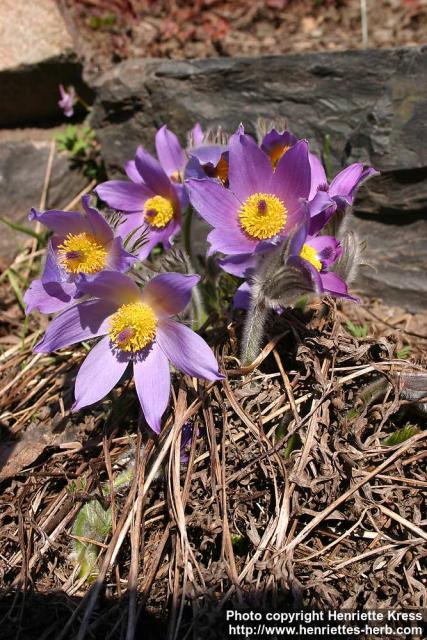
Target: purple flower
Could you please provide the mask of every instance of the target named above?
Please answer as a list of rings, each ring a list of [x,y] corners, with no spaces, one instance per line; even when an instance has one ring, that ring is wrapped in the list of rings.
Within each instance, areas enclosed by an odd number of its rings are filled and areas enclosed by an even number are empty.
[[[286,251],[287,256],[285,265],[300,272],[305,282],[311,282],[310,289],[318,295],[325,294],[348,299],[358,302],[359,300],[349,294],[347,285],[341,277],[333,271],[333,267],[342,255],[342,247],[337,239],[329,235],[310,236],[308,232],[310,225],[310,219],[307,206],[304,220],[289,239],[289,247]],[[233,302],[235,308],[249,309],[251,296],[251,282],[257,278],[257,273],[263,261],[271,259],[271,254],[281,252],[281,244],[271,244],[265,246],[254,255],[231,256],[221,261],[222,268],[229,273],[248,278],[237,290]],[[286,291],[282,291],[282,297],[286,299]]]
[[[89,196],[83,196],[82,203],[85,213],[51,210],[40,213],[33,209],[28,219],[38,221],[54,233],[49,241],[46,262],[41,279],[34,280],[24,295],[27,314],[36,309],[44,313],[51,313],[59,311],[73,302],[76,298],[80,297],[79,286],[81,275],[92,276],[103,270],[127,271],[136,258],[124,250],[121,238],[114,236],[114,232],[99,212],[94,208],[89,206]]]
[[[299,141],[282,156],[274,171],[269,156],[260,149],[252,138],[242,132],[242,127],[229,141],[229,188],[227,189],[216,181],[205,179],[190,179],[186,183],[192,205],[206,221],[214,227],[208,237],[212,250],[231,255],[254,252],[261,241],[285,237],[299,223],[302,213],[302,201],[308,197],[310,189],[310,167],[308,157],[308,143],[303,140]]]
[[[58,106],[62,109],[65,116],[68,117],[72,117],[74,113],[74,105],[76,100],[76,96],[74,87],[69,87],[67,92],[62,84],[59,85],[59,90],[61,98],[58,102]]]
[[[332,268],[342,254],[342,248],[337,239],[332,236],[326,235],[313,236],[308,234],[311,224],[308,214],[306,220],[296,232],[290,242],[288,265],[298,268],[309,276],[313,284],[313,291],[319,294],[324,294],[350,299],[357,302],[360,300],[349,294],[347,285],[342,278],[335,273]]]
[[[187,327],[170,317],[183,311],[190,301],[192,288],[197,284],[200,276],[165,273],[155,276],[141,291],[134,281],[122,273],[105,271],[82,285],[82,292],[94,297],[65,310],[51,322],[42,341],[35,348],[36,352],[46,353],[92,338],[101,337],[81,366],[76,378],[74,410],[90,405],[102,399],[120,380],[128,366],[132,364],[137,393],[147,422],[154,431],[160,432],[161,418],[167,406],[170,392],[170,379],[169,360],[179,370],[190,376],[215,380],[222,379],[214,354],[203,339]]]
[[[379,175],[378,171],[371,167],[366,167],[361,163],[355,163],[349,166],[337,174],[329,185],[323,165],[314,154],[310,153],[309,157],[311,169],[311,187],[309,196],[311,221],[309,232],[316,235],[322,227],[323,228],[335,212],[339,212],[344,213],[347,208],[352,205],[358,187],[368,178],[375,175]],[[327,207],[319,207],[319,201],[325,198],[326,193],[333,202],[332,206]]]
[[[139,258],[144,259],[148,256],[154,246],[161,243],[166,250],[170,248],[174,237],[181,227],[182,209],[187,205],[183,186],[172,181],[158,161],[140,146],[136,153],[135,160],[126,163],[125,170],[131,181],[117,180],[108,181],[98,186],[95,190],[99,197],[103,200],[112,208],[125,213],[124,220],[118,228],[118,232],[124,241],[132,234],[133,242],[144,233],[146,241],[138,251]]]
[[[279,132],[273,127],[264,137],[261,143],[261,148],[270,158],[274,170],[276,168],[277,164],[283,155],[298,142],[298,139],[288,131]]]

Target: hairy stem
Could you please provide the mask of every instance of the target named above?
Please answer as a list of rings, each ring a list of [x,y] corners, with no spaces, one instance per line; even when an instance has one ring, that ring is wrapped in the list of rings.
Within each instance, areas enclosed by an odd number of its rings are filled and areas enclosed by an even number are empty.
[[[263,337],[265,324],[268,313],[268,309],[265,305],[264,300],[252,298],[250,307],[247,314],[245,324],[243,336],[242,354],[241,359],[244,366],[251,364],[260,353],[260,347]]]
[[[193,262],[192,252],[191,233],[193,214],[193,208],[189,206],[184,217],[182,228],[184,247],[189,259],[191,267],[193,272],[196,273]],[[195,324],[194,329],[197,330],[203,325],[207,317],[199,287],[200,286],[193,287],[192,296],[192,304]]]
[[[191,232],[193,213],[193,207],[189,206],[184,217],[182,227],[183,238],[184,246],[185,250],[189,257],[192,263],[192,253],[191,236]]]

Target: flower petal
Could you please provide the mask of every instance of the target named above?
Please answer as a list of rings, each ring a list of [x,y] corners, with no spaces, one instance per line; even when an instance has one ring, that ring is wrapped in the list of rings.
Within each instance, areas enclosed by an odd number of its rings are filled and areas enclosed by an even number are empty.
[[[176,173],[181,173],[184,167],[186,160],[185,154],[179,141],[176,135],[168,129],[166,125],[163,125],[157,132],[155,138],[156,153],[162,167],[169,177]]]
[[[51,238],[48,243],[46,256],[46,260],[41,278],[42,282],[61,282],[69,280],[69,275],[62,269],[60,267],[58,263],[56,253],[57,245],[62,242],[56,238],[55,241]]]
[[[155,194],[147,185],[119,180],[113,180],[102,183],[95,188],[96,194],[112,208],[120,211],[131,212],[138,212],[143,210],[145,201],[149,198],[154,196]]]
[[[333,272],[330,272],[321,274],[322,284],[325,292],[329,294],[337,297],[341,297],[352,300],[356,302],[360,302],[360,299],[349,294],[347,285],[342,278]]]
[[[230,138],[229,149],[229,170],[228,172],[230,189],[242,203],[251,195],[258,192],[263,193],[269,193],[273,173],[270,158],[262,151],[251,137],[245,134],[240,134],[236,133]]]
[[[73,302],[76,294],[76,286],[73,282],[67,283],[63,283],[55,281],[43,283],[41,279],[34,279],[24,295],[24,301],[26,305],[26,315],[35,310],[45,314],[55,313],[62,310]]]
[[[354,163],[337,174],[330,184],[329,193],[331,197],[340,197],[345,199],[348,204],[352,204],[355,193],[357,189],[365,180],[374,175],[378,175],[380,173],[372,168],[364,169],[364,165],[361,163]]]
[[[231,228],[225,229],[218,228],[213,230],[208,234],[207,239],[211,246],[209,251],[209,255],[216,251],[226,254],[232,255],[252,252],[256,249],[257,241],[250,239],[241,231],[237,228],[235,229]]]
[[[90,195],[82,196],[82,203],[84,210],[85,210],[91,233],[104,244],[112,241],[114,234],[112,229],[105,219],[97,209],[90,206]]]
[[[309,234],[314,235],[320,232],[335,212],[337,208],[336,202],[330,199],[327,192],[319,190],[314,197],[308,204],[311,221],[310,220]]]
[[[77,234],[88,231],[88,224],[86,218],[79,212],[68,212],[57,210],[49,210],[42,213],[34,209],[32,209],[29,215],[29,220],[31,221],[36,220],[58,235],[65,236],[68,234]]]
[[[89,300],[78,304],[64,311],[51,321],[42,340],[35,346],[34,351],[40,353],[48,353],[79,342],[83,340],[94,338],[107,333],[109,328],[109,318],[116,310],[118,306],[108,301],[100,300]]]
[[[195,147],[201,145],[203,142],[204,137],[203,130],[200,124],[200,123],[197,122],[189,133],[189,135],[191,146]]]
[[[320,187],[324,189],[328,184],[326,173],[322,163],[318,157],[314,153],[309,153],[309,160],[311,172],[311,186],[309,196],[309,200],[312,200],[314,198]]]
[[[225,271],[230,274],[234,275],[238,277],[243,277],[248,275],[248,271],[253,269],[256,264],[256,258],[254,254],[241,254],[237,255],[227,256],[223,259],[218,261],[219,266]]]
[[[292,147],[280,158],[273,176],[272,187],[273,191],[284,203],[287,209],[288,214],[285,229],[287,230],[296,224],[297,218],[301,208],[301,200],[308,198],[310,190],[310,167],[308,155],[308,144],[306,140],[301,140]]]
[[[113,304],[117,307],[134,301],[140,299],[141,295],[141,291],[137,285],[131,278],[124,274],[116,271],[104,271],[89,279],[84,278],[79,286],[79,290],[84,293],[109,302]]]
[[[136,389],[141,406],[146,420],[150,427],[158,434],[161,428],[161,418],[168,404],[170,392],[170,371],[168,359],[156,342],[154,342],[145,357],[137,357],[134,363],[134,376]]]
[[[131,181],[137,184],[139,184],[143,183],[143,180],[136,167],[135,161],[134,160],[130,160],[124,163],[124,169],[126,173],[126,174]]]
[[[156,194],[161,195],[166,198],[170,198],[173,191],[171,181],[157,160],[150,154],[141,147],[138,147],[135,158],[136,167],[143,179],[146,185]]]
[[[164,316],[170,316],[175,315],[184,310],[191,300],[192,292],[193,287],[199,282],[201,276],[195,275],[187,275],[176,273],[163,273],[152,278],[146,286],[143,291],[142,299],[153,308],[157,315]]]
[[[323,268],[326,268],[335,263],[342,253],[342,249],[338,240],[332,236],[323,235],[307,239],[307,244],[314,248],[316,250],[319,260],[321,260]]]
[[[196,180],[198,179],[191,179],[186,182],[191,204],[201,217],[214,227],[219,227],[227,234],[229,228],[238,229],[238,224],[237,219],[240,202],[231,191],[218,182],[208,179]]]
[[[286,130],[280,133],[274,127],[265,135],[261,143],[261,148],[270,158],[274,155],[276,151],[283,152],[296,144],[298,140],[293,134]]]
[[[75,402],[73,406],[73,411],[77,411],[83,407],[93,404],[104,398],[119,381],[123,375],[129,363],[130,355],[115,351],[111,349],[109,336],[106,336],[96,344],[96,345],[89,353],[80,368],[77,375],[75,385]]]
[[[233,301],[233,307],[237,309],[241,309],[248,310],[250,306],[251,298],[251,288],[248,282],[244,282],[243,284],[238,287],[234,296]]]
[[[216,166],[220,160],[222,155],[226,151],[226,147],[219,145],[204,145],[190,150],[190,158],[197,158],[202,165],[211,163],[214,166]]]
[[[107,260],[107,265],[108,269],[124,272],[128,271],[135,262],[137,258],[123,248],[123,239],[117,236],[110,245],[109,248]]]
[[[212,351],[205,341],[193,331],[184,325],[169,319],[160,321],[157,331],[157,339],[159,346],[176,368],[191,376],[203,378],[210,380],[222,379],[223,377],[218,370],[218,364]]]

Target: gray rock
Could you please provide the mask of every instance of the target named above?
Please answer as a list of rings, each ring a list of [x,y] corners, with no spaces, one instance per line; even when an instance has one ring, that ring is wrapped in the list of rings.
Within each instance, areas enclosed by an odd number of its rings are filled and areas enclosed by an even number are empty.
[[[12,222],[22,224],[29,227],[35,226],[27,220],[31,207],[39,208],[50,150],[50,142],[44,141],[12,141],[0,142],[0,216]],[[55,152],[47,196],[46,208],[64,208],[87,185],[88,181],[80,172],[71,169],[66,155]],[[13,231],[1,222],[0,244],[0,261],[4,267],[11,261],[24,242],[28,240],[27,235]]]
[[[77,88],[79,94],[87,100],[91,100],[92,94],[82,80],[82,67],[74,51],[72,39],[54,0],[38,0],[30,6],[27,0],[2,0],[0,12],[0,126],[11,126],[60,119],[61,113],[57,104],[59,97],[58,86],[61,82],[65,86],[72,84]]]
[[[413,311],[422,311],[427,309],[427,224],[426,220],[413,215],[405,215],[385,218],[381,216],[350,216],[350,227],[356,228],[362,238],[366,239],[366,250],[363,257],[366,266],[362,266],[352,290],[374,298],[379,298],[391,304]]]
[[[155,130],[164,123],[183,137],[198,119],[205,126],[221,125],[231,133],[242,119],[250,133],[258,117],[287,119],[289,127],[296,135],[310,139],[314,152],[323,152],[327,135],[330,139],[332,172],[355,161],[367,162],[381,171],[381,176],[373,179],[361,188],[356,207],[356,212],[372,216],[372,220],[354,217],[354,225],[367,233],[376,275],[363,276],[360,285],[364,292],[413,309],[426,308],[427,279],[422,277],[425,266],[427,227],[425,216],[427,204],[427,46],[404,49],[302,54],[254,58],[227,58],[189,61],[129,60],[109,71],[97,83],[98,94],[92,120],[102,147],[102,153],[110,174],[117,174],[126,159],[132,157],[138,144],[143,144],[152,150]],[[408,254],[411,258],[405,261],[402,257]]]

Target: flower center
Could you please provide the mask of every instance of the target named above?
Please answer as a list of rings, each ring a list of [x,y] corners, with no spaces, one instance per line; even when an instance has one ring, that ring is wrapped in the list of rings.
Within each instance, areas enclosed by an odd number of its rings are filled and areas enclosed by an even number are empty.
[[[59,261],[64,269],[70,273],[79,273],[94,274],[105,268],[106,264],[107,250],[95,237],[90,234],[84,232],[76,235],[72,234],[68,234],[63,243],[58,246]]]
[[[318,258],[316,250],[308,244],[304,244],[300,253],[300,257],[306,260],[312,264],[316,269],[316,270],[320,272],[322,268],[322,261]]]
[[[256,193],[251,196],[244,202],[240,208],[239,213],[240,224],[243,229],[251,238],[260,239],[266,239],[274,237],[284,228],[287,217],[287,210],[283,202],[277,196],[268,194]]]
[[[289,150],[290,146],[288,145],[282,145],[278,144],[274,146],[273,147],[269,153],[273,169],[275,169],[281,157]]]
[[[173,207],[170,201],[162,196],[157,195],[147,200],[144,206],[144,216],[146,221],[151,225],[157,228],[163,228],[170,222],[173,217],[174,213]]]
[[[136,352],[146,347],[156,336],[157,319],[151,307],[139,301],[123,305],[111,316],[109,333],[112,341],[117,347],[123,351],[131,351]]]

